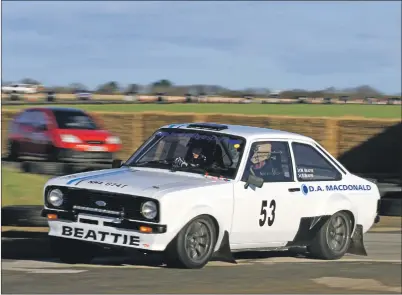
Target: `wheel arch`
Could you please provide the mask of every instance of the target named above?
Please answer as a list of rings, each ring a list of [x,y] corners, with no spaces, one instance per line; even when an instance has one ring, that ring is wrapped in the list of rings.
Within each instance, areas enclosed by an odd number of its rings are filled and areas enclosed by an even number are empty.
[[[350,219],[352,224],[351,225],[351,236],[353,236],[356,226],[356,219],[352,211],[348,210],[341,210],[337,212],[342,212],[346,213],[349,217]]]
[[[218,249],[222,242],[225,232],[226,231],[230,231],[228,227],[225,223],[222,217],[218,214],[211,207],[207,206],[197,206],[192,210],[183,218],[181,220],[180,224],[178,224],[174,227],[172,237],[168,244],[170,244],[174,241],[180,232],[187,224],[193,220],[202,216],[206,216],[210,218],[215,226],[216,233],[216,237],[215,251]]]
[[[320,215],[327,215],[331,216],[339,212],[344,212],[351,218],[352,224],[352,228],[351,235],[353,235],[356,228],[357,223],[358,219],[358,211],[356,207],[349,198],[342,194],[337,193],[330,196],[326,202],[319,209]]]

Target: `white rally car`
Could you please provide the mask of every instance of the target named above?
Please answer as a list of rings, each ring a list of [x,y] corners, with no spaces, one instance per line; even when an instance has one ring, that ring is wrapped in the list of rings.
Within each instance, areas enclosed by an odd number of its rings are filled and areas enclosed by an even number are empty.
[[[252,250],[273,250],[304,247],[309,255],[322,259],[338,259],[347,253],[367,256],[363,243],[363,235],[375,223],[379,221],[378,210],[380,194],[375,183],[352,174],[313,139],[297,134],[264,128],[208,123],[170,124],[159,129],[124,163],[116,161],[112,169],[81,173],[54,178],[46,183],[44,189],[44,208],[42,214],[48,218],[52,248],[61,260],[68,263],[89,263],[101,247],[133,248],[145,252],[158,252],[164,254],[166,264],[192,268],[201,268],[215,255],[226,261],[235,263],[232,252]]]

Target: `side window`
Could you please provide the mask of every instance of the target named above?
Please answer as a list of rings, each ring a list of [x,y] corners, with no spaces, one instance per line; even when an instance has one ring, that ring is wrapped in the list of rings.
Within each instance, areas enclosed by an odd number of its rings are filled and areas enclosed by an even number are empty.
[[[48,123],[47,119],[47,115],[42,111],[38,112],[38,119],[39,119],[38,121],[40,126],[46,126],[47,128]]]
[[[26,120],[27,114],[27,112],[25,111],[23,112],[16,117],[15,122],[19,124],[24,124]]]
[[[292,164],[288,142],[268,141],[258,142],[252,144],[250,152],[247,158],[247,163],[243,174],[242,181],[246,181],[250,174],[251,174],[264,179],[264,182],[290,182],[294,181],[293,178]]]
[[[39,126],[40,122],[40,117],[41,113],[38,111],[32,111],[31,113],[30,111],[29,122],[30,120],[30,125],[35,128],[37,128]]]
[[[26,127],[28,127],[32,126],[32,111],[26,111],[20,116],[19,121],[20,124]]]
[[[22,113],[17,116],[16,116],[14,121],[19,124],[23,123],[23,119],[24,119],[25,112]]]
[[[294,155],[295,160],[297,177],[299,181],[322,181],[339,180],[342,178],[341,175],[331,163],[326,159],[313,147],[307,144],[297,143],[292,143],[292,147]]]

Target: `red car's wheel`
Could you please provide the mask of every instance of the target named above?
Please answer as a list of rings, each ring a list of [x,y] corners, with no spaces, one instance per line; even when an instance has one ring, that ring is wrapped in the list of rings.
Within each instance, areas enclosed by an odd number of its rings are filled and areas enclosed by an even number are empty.
[[[19,158],[19,148],[18,143],[17,143],[14,141],[9,141],[8,146],[8,157],[10,161],[17,161]]]

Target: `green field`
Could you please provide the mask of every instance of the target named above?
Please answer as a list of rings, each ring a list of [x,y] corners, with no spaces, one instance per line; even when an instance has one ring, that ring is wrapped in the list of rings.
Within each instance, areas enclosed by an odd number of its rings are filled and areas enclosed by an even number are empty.
[[[247,105],[243,104],[167,104],[163,105],[159,104],[135,104],[129,105],[125,104],[93,105],[83,105],[57,105],[59,106],[80,108],[89,111],[127,112],[161,111],[168,112],[185,112],[208,113],[242,114],[257,115],[276,115],[297,116],[320,117],[340,117],[347,116],[371,118],[401,118],[401,105],[297,105],[293,104],[289,105],[282,105],[276,104],[274,105],[251,104]],[[2,106],[2,110],[20,110],[28,106]]]
[[[43,205],[43,187],[46,182],[50,177],[38,175],[23,173],[11,168],[1,167],[2,195],[2,206],[17,205]]]

